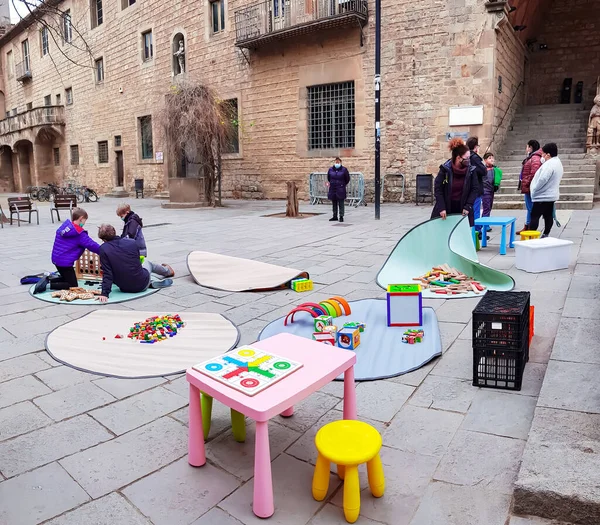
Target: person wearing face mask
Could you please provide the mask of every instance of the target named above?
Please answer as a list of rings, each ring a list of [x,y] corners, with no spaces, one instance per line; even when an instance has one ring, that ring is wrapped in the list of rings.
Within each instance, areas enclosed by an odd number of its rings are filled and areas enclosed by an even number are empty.
[[[98,254],[100,250],[100,245],[90,238],[87,231],[83,229],[88,217],[87,212],[79,207],[72,211],[72,220],[67,219],[56,231],[55,239],[52,252],[52,262],[55,266],[60,276],[55,278],[44,277],[35,285],[34,294],[44,293],[49,283],[52,290],[62,290],[79,286],[73,265],[81,256],[85,249]]]
[[[147,256],[147,249],[144,236],[142,231],[143,225],[142,220],[136,213],[132,211],[129,204],[122,204],[118,206],[116,213],[124,223],[123,231],[121,237],[122,238],[130,238],[136,241],[136,243],[139,249],[142,260]]]
[[[533,202],[531,199],[530,186],[535,174],[541,166],[542,150],[538,141],[532,139],[527,144],[526,150],[527,156],[522,163],[522,168],[520,176],[519,185],[520,190],[524,197],[527,213],[525,224],[522,230],[518,231],[517,234],[530,229],[531,217],[531,211],[533,206]]]
[[[541,161],[542,165],[536,173],[531,182],[531,198],[533,202],[530,227],[531,230],[537,230],[540,217],[543,216],[545,225],[542,237],[547,237],[551,230],[554,220],[554,211],[555,203],[559,198],[559,187],[564,171],[562,163],[558,157],[558,149],[556,143],[547,143],[542,148],[542,154]]]
[[[343,166],[340,158],[336,157],[334,164],[328,171],[327,175],[328,187],[328,199],[332,201],[333,211],[333,215],[330,221],[338,221],[339,216],[339,222],[344,222],[344,202],[346,198],[346,187],[350,181],[350,176],[348,170]]]
[[[470,152],[470,164],[474,166],[479,188],[479,193],[473,205],[473,211],[474,219],[481,218],[482,203],[485,187],[484,189],[484,184],[487,174],[487,169],[479,153],[480,147],[478,141],[478,137],[470,137],[466,144]],[[479,236],[481,236],[481,226],[476,226],[476,230]]]
[[[449,143],[449,148],[452,154],[451,158],[441,165],[434,183],[435,204],[431,215],[431,219],[440,217],[445,220],[448,214],[461,214],[469,217],[470,226],[474,225],[473,205],[479,194],[480,188],[475,166],[470,164],[470,151],[461,138],[454,138]]]

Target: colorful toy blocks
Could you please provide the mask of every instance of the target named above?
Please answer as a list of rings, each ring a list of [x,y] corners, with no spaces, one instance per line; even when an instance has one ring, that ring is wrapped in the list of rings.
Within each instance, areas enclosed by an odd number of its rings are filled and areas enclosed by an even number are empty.
[[[358,328],[361,333],[363,333],[365,329],[365,323],[359,322],[348,322],[350,323],[346,323],[342,326],[345,328]]]
[[[357,328],[353,328],[347,327],[337,332],[337,346],[341,348],[351,350],[355,350],[360,344],[360,330]]]
[[[316,341],[333,346],[335,346],[336,340],[333,334],[326,332],[316,332],[314,333],[313,334],[312,339]]]
[[[424,337],[424,331],[421,329],[416,329],[412,330],[408,330],[404,332],[402,339],[403,343],[413,344],[422,342]]]
[[[317,332],[323,332],[325,327],[327,326],[331,326],[333,323],[333,317],[325,315],[322,315],[315,318],[314,319],[314,331]]]
[[[323,333],[328,333],[334,336],[335,337],[337,337],[338,327],[335,325],[328,325],[323,328]]]
[[[422,295],[420,285],[416,284],[397,284],[388,286],[387,301],[387,322],[388,326],[422,326]]]
[[[291,280],[291,287],[294,291],[298,292],[302,292],[309,291],[313,289],[313,281],[309,279],[303,278],[298,279]]]

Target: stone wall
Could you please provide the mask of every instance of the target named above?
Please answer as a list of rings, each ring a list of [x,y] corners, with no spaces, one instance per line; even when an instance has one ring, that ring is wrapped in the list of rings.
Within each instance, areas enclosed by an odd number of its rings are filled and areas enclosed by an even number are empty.
[[[490,149],[494,152],[500,148],[504,141],[508,130],[515,114],[523,106],[525,89],[524,83],[526,51],[525,47],[520,41],[509,23],[499,25],[497,32],[495,55],[495,80],[494,109],[494,139]],[[502,80],[501,93],[499,83],[500,77]]]
[[[560,0],[553,0],[550,8],[538,14],[543,20],[537,39],[537,44],[544,44],[548,46],[548,50],[538,50],[531,54],[530,73],[527,101],[528,105],[543,104],[556,104],[560,102],[560,94],[564,78],[573,78],[572,103],[574,98],[576,82],[584,81],[584,99],[587,103],[591,102],[595,93],[595,84],[600,73],[600,5],[597,0],[579,0],[571,2]]]
[[[105,2],[104,24],[90,30],[89,5],[83,0],[65,0],[60,9],[71,9],[78,28],[93,51],[92,56],[63,43],[61,49],[82,66],[73,66],[50,41],[51,58],[41,56],[38,28],[32,27],[0,44],[5,86],[6,109],[43,105],[44,96],[60,94],[64,104],[66,88],[73,88],[74,105],[67,106],[64,136],[58,143],[61,151],[61,165],[54,168],[56,180],[75,179],[103,192],[116,185],[116,161],[114,136],[121,135],[126,189],[131,189],[135,178],[144,178],[148,192],[166,189],[167,174],[166,163],[142,160],[137,118],[148,114],[153,116],[154,151],[165,151],[158,122],[161,103],[172,82],[172,38],[179,32],[185,36],[188,77],[213,86],[223,99],[237,98],[241,124],[240,153],[225,156],[223,172],[223,196],[228,197],[257,198],[285,198],[287,180],[297,181],[302,199],[308,197],[308,173],[326,170],[338,154],[351,171],[362,171],[370,189],[373,178],[373,148],[374,0],[369,1],[370,22],[363,29],[363,47],[359,27],[320,31],[242,54],[235,46],[235,10],[257,0],[228,1],[226,31],[212,36],[208,16],[208,0],[197,2],[146,0],[121,10],[120,2]],[[493,121],[501,106],[494,107],[494,47],[497,43],[493,17],[485,11],[485,0],[383,0],[382,41],[382,174],[399,172],[406,175],[406,197],[414,195],[414,176],[418,173],[437,173],[438,167],[448,156],[446,132],[457,131],[479,136],[483,145],[491,139]],[[356,86],[356,148],[350,150],[309,151],[307,145],[307,86],[353,80]],[[11,48],[16,62],[20,61],[21,41],[27,36],[30,42],[33,80],[22,85],[6,72],[6,53]],[[484,126],[448,128],[448,111],[451,106],[484,104]],[[153,30],[155,59],[146,63],[142,60],[141,32]],[[105,81],[96,85],[91,58],[104,57]],[[98,164],[97,141],[109,142],[110,163]],[[69,145],[79,145],[80,165],[70,166]],[[397,181],[387,186],[385,199],[400,199]]]

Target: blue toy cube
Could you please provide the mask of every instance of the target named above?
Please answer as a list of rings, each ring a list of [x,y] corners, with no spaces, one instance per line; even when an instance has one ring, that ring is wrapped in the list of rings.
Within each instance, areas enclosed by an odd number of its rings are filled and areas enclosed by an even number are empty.
[[[355,350],[360,344],[360,330],[357,328],[351,328],[347,327],[337,332],[337,346],[341,348],[351,350]]]

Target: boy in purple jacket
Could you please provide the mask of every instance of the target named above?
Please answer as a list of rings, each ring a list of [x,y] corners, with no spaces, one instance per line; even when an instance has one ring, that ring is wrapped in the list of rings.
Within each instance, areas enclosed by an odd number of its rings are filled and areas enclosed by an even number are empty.
[[[66,221],[57,229],[52,254],[52,262],[61,276],[56,278],[43,277],[35,286],[34,294],[44,293],[49,283],[52,290],[63,290],[78,286],[75,270],[73,266],[86,249],[94,253],[99,253],[100,246],[90,238],[87,232],[83,228],[88,218],[87,212],[79,207],[72,211],[72,219]]]

